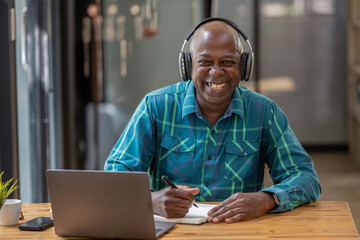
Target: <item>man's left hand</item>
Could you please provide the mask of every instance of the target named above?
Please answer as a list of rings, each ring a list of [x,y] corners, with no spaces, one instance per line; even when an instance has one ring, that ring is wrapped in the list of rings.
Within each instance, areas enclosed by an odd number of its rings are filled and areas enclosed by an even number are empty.
[[[212,209],[208,213],[209,216],[208,221],[210,222],[217,223],[225,221],[227,223],[232,223],[244,220],[255,218],[263,215],[275,207],[276,205],[275,201],[271,193],[261,192],[255,193],[236,193],[231,196]]]

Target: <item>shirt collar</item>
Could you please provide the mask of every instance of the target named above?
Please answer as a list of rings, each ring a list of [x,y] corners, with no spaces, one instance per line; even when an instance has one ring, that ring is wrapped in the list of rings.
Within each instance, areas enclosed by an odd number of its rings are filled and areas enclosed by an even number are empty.
[[[184,103],[182,109],[182,118],[183,118],[187,115],[194,113],[196,113],[196,103],[195,88],[192,81],[189,81],[185,95],[184,99]],[[240,87],[236,87],[233,94],[232,99],[227,109],[224,114],[224,118],[229,116],[233,113],[238,114],[242,119],[244,110],[243,101],[243,100]]]
[[[233,94],[232,101],[232,112],[239,115],[242,119],[243,118],[244,110],[244,108],[243,95],[241,91],[241,87],[238,85],[235,89]]]
[[[182,109],[182,118],[186,117],[185,116],[196,112],[196,101],[195,92],[195,88],[192,81],[190,80],[189,80],[187,85],[187,89],[185,94],[184,101]]]

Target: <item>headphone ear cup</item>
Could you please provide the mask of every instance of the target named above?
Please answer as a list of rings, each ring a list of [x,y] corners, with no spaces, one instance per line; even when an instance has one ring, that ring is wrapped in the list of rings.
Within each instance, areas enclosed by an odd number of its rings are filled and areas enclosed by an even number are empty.
[[[186,80],[191,80],[192,68],[192,61],[190,52],[185,52],[184,57],[185,70]]]
[[[253,71],[254,57],[254,53],[252,52],[249,54],[248,55],[246,61],[246,72],[245,70],[246,74],[244,80],[246,81],[250,81],[249,80],[251,76]]]
[[[240,68],[241,80],[247,80],[246,79],[247,71],[248,55],[248,53],[247,52],[243,52],[241,55],[240,60]]]
[[[183,80],[186,81],[187,79],[186,80],[185,65],[185,54],[184,52],[180,52],[179,57],[179,68],[180,74]]]

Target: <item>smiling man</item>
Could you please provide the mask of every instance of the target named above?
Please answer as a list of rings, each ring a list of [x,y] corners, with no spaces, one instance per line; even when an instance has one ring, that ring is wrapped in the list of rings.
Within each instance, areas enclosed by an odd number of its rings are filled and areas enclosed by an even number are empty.
[[[194,34],[190,49],[192,60],[192,77],[194,86],[196,89],[196,98],[202,113],[213,127],[224,113],[231,101],[234,90],[238,86],[240,79],[240,65],[241,45],[240,38],[236,30],[223,22],[217,21],[212,21],[201,26]]]
[[[103,168],[107,171],[148,171],[151,177],[153,208],[155,213],[167,217],[183,217],[192,205],[193,200],[201,201],[222,202],[209,212],[209,222],[224,222],[230,223],[258,217],[268,212],[280,212],[290,210],[300,205],[316,201],[321,191],[317,175],[310,157],[301,146],[290,127],[285,115],[273,101],[240,85],[242,64],[242,49],[239,32],[234,24],[225,19],[208,19],[197,26],[191,42],[188,63],[191,69],[189,75],[191,79],[158,90],[146,95],[139,105],[123,133],[111,152]],[[263,190],[264,165],[268,165],[274,185]],[[160,178],[164,175],[177,184],[180,188],[169,188]]]

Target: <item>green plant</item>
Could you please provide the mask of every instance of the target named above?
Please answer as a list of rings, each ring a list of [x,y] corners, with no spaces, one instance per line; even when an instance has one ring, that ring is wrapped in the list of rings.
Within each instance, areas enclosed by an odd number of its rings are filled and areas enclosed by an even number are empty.
[[[0,209],[1,209],[5,201],[9,196],[12,192],[18,188],[18,185],[16,185],[18,181],[17,179],[10,187],[10,183],[12,182],[13,178],[5,182],[2,181],[2,176],[4,172],[3,171],[0,175]]]

